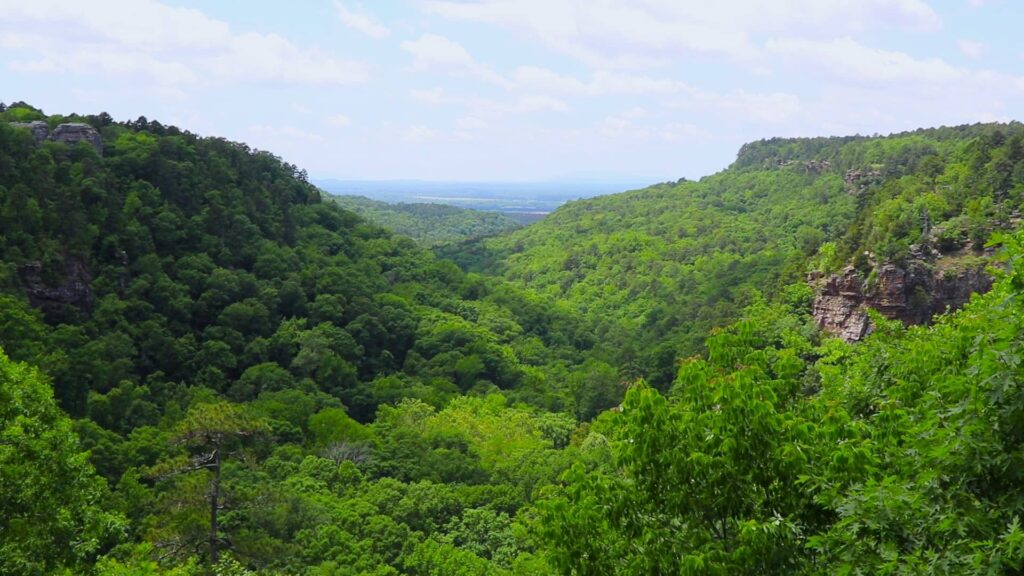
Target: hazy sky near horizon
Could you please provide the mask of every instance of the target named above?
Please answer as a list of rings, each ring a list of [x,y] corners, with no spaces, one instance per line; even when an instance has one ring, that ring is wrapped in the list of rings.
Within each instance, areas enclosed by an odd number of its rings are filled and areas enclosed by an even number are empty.
[[[1021,119],[1024,105],[1024,4],[1017,0],[630,0],[313,0],[287,3],[246,0],[0,0],[0,102],[26,101],[51,113],[110,113],[119,121],[144,116],[206,135],[225,136],[277,154],[322,179],[532,180],[598,178],[638,182],[700,177],[726,167],[742,143],[766,137],[888,133],[920,127]]]

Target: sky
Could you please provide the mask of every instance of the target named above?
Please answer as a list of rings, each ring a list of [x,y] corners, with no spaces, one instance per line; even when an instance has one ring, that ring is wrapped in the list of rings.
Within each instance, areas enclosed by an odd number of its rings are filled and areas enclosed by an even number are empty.
[[[203,135],[228,137],[274,153],[308,171],[312,178],[474,181],[596,180],[650,182],[700,177],[726,168],[744,142],[777,136],[884,134],[922,127],[1023,119],[1024,105],[1024,4],[1019,0],[401,0],[297,0],[291,3],[247,0],[0,0],[0,102],[25,101],[51,114],[108,112],[120,121],[144,116]]]

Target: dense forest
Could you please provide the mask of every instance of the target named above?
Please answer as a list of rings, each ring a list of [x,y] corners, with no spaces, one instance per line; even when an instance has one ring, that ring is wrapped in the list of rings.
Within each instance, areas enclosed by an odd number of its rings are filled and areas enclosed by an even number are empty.
[[[972,266],[992,231],[1015,227],[1024,195],[1024,125],[1012,124],[933,129],[878,138],[777,139],[746,144],[731,168],[700,180],[660,184],[643,190],[571,202],[537,224],[512,233],[440,250],[470,270],[496,275],[565,304],[593,326],[608,361],[666,392],[675,377],[675,360],[707,351],[703,343],[710,330],[738,319],[743,309],[762,295],[777,300],[810,271],[833,272],[850,262],[870,275],[873,265],[900,261],[923,246],[947,256],[943,266]]]
[[[729,169],[708,178],[568,204],[537,225],[431,252],[329,201],[298,168],[266,152],[145,119],[118,123],[108,116],[51,116],[20,102],[0,112],[0,574],[195,575],[775,574],[1015,574],[1024,569],[1021,350],[1024,346],[1024,235],[1013,233],[1024,192],[1024,131],[1016,124],[946,128],[879,138],[776,140],[747,144]],[[928,326],[908,327],[875,314],[875,331],[854,345],[822,333],[811,315],[806,273],[899,262],[926,245],[952,260],[984,261],[995,250],[994,288]],[[103,143],[40,141],[27,129],[8,122],[86,123]]]
[[[433,203],[391,203],[373,200],[362,196],[330,196],[338,205],[361,216],[370,222],[398,234],[412,238],[422,245],[428,247],[488,237],[517,229],[521,226],[516,220],[496,212],[488,212]]]

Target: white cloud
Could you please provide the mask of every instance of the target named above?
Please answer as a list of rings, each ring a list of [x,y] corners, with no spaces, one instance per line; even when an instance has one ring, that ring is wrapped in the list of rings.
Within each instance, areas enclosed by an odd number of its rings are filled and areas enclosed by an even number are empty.
[[[327,118],[327,122],[332,126],[341,128],[350,126],[352,122],[351,118],[343,114],[335,114]]]
[[[180,62],[167,61],[148,54],[132,54],[105,47],[96,47],[85,50],[70,50],[64,53],[54,53],[45,48],[35,53],[28,59],[12,59],[9,64],[13,71],[49,74],[79,73],[83,71],[117,77],[143,77],[165,86],[178,86],[198,82],[199,76],[194,69]]]
[[[796,95],[779,92],[764,93],[747,91],[742,89],[725,92],[703,90],[678,80],[610,71],[597,71],[586,81],[559,74],[551,70],[535,67],[519,67],[510,77],[508,84],[512,90],[529,90],[535,92],[579,97],[626,96],[649,96],[664,99],[671,107],[698,110],[718,110],[753,121],[767,123],[781,123],[794,117],[800,111],[800,100]],[[633,108],[637,118],[651,114],[646,110]]]
[[[419,70],[442,69],[457,73],[467,73],[494,84],[505,85],[506,81],[502,76],[486,66],[477,62],[462,45],[445,37],[434,34],[424,34],[414,41],[403,41],[400,46],[412,55],[414,67]]]
[[[691,89],[668,102],[668,107],[677,110],[685,110],[691,113],[705,115],[712,112],[721,114],[726,117],[740,119],[746,122],[769,124],[782,124],[795,118],[801,113],[802,105],[800,98],[793,94],[778,92],[765,93],[748,91],[741,89],[725,92]]]
[[[745,0],[718,0],[714,2],[681,2],[677,0],[607,0],[600,2],[584,0],[486,0],[479,2],[444,0],[427,0],[423,5],[428,12],[453,20],[495,24],[531,34],[550,47],[598,68],[635,68],[642,65],[655,65],[678,59],[680,50],[702,54],[723,55],[742,60],[756,58],[760,36],[785,32],[789,34],[843,34],[892,25],[910,31],[935,31],[942,27],[941,19],[924,0],[780,0],[768,3]]]
[[[251,82],[318,85],[349,84],[365,80],[368,72],[363,64],[351,61],[337,59],[318,51],[300,49],[286,39],[275,34],[246,33],[233,36],[218,56],[206,59],[205,64],[217,78]]]
[[[962,39],[957,42],[958,49],[966,56],[973,59],[977,59],[983,56],[986,48],[984,44],[980,42]]]
[[[110,0],[92,3],[39,0],[31,2],[0,2],[0,45],[27,53],[11,60],[13,69],[46,73],[97,73],[130,79],[144,78],[152,83],[173,86],[230,81],[322,85],[364,82],[368,74],[364,64],[315,50],[301,48],[277,34],[235,33],[227,23],[209,17],[197,10],[169,6],[153,0]]]
[[[372,38],[379,39],[383,39],[390,36],[390,30],[386,27],[377,22],[374,18],[367,14],[353,11],[347,8],[340,1],[335,1],[334,6],[339,20],[346,26],[356,30]]]
[[[952,125],[1012,116],[1024,96],[1024,77],[997,71],[954,66],[939,58],[918,58],[903,52],[882,50],[866,46],[848,37],[827,42],[798,39],[772,40],[767,45],[768,50],[805,77],[815,73],[824,76],[824,93],[819,101],[801,104],[799,119],[805,135],[818,134],[831,126],[834,133],[852,132],[871,133],[904,130],[925,126]]]
[[[738,90],[722,95],[713,95],[706,98],[712,106],[739,116],[745,116],[756,121],[773,124],[780,124],[789,120],[798,115],[801,109],[801,103],[799,97],[791,94],[777,92],[769,93],[754,93],[743,90]]]
[[[425,69],[435,66],[444,66],[472,68],[475,64],[474,58],[461,45],[442,36],[431,34],[425,34],[413,41],[403,41],[400,46],[414,57],[414,66]]]
[[[965,77],[967,71],[952,66],[938,58],[919,59],[902,52],[882,50],[866,46],[848,37],[825,42],[793,38],[771,39],[766,44],[767,50],[771,53],[789,58],[791,62],[798,62],[805,66],[809,63],[817,65],[828,72],[846,80],[855,81],[881,82],[910,80],[934,83],[946,83],[960,80]]]

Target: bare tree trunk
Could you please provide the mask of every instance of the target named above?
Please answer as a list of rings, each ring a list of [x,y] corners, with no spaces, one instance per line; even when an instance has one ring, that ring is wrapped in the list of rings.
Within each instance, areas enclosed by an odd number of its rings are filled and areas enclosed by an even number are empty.
[[[221,465],[219,445],[214,451],[214,460],[212,470],[214,475],[210,489],[210,529],[209,536],[210,558],[211,564],[216,564],[218,561],[218,515]]]

